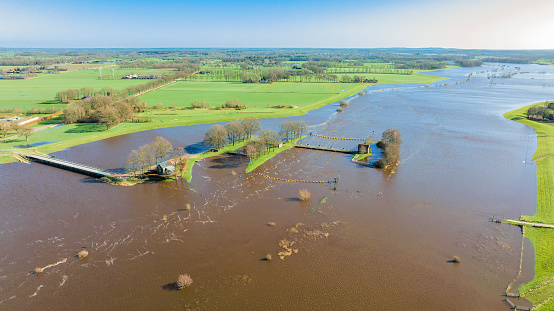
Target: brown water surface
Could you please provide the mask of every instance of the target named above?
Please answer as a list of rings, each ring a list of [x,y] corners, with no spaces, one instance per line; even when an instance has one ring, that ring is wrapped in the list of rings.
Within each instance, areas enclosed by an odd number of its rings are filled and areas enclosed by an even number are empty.
[[[305,119],[313,133],[344,137],[377,137],[385,128],[398,127],[403,137],[400,165],[390,170],[377,170],[351,163],[349,155],[296,149],[283,152],[257,169],[261,173],[279,178],[328,181],[340,175],[336,190],[330,184],[288,183],[243,173],[248,160],[240,156],[221,156],[202,161],[194,167],[192,184],[180,181],[141,184],[133,187],[115,187],[80,175],[35,163],[0,165],[0,310],[156,310],[179,309],[218,310],[300,309],[313,310],[509,310],[502,297],[507,286],[518,273],[522,238],[519,227],[489,223],[490,216],[516,217],[534,213],[536,186],[535,165],[529,161],[537,145],[533,130],[502,118],[501,113],[552,95],[552,89],[520,74],[517,81],[489,85],[486,74],[476,75],[468,83],[434,87],[400,86],[355,98],[342,114],[334,114],[334,105],[292,119]],[[128,152],[159,135],[167,136],[176,146],[187,146],[196,151],[209,124],[136,133],[71,148],[55,155],[107,169],[120,169]],[[170,284],[185,272],[194,280],[192,287],[176,292]],[[305,143],[354,148],[352,143],[309,138]],[[459,68],[444,72],[454,81],[462,81],[472,69]],[[520,281],[532,279],[533,261],[526,257]],[[27,275],[32,270],[67,258],[66,262],[45,269],[43,273]],[[312,194],[310,202],[298,201],[298,190],[307,188]],[[263,120],[263,128],[276,128],[282,120]],[[86,259],[74,257],[81,248],[90,251]],[[544,71],[543,67],[528,65],[524,71]],[[450,262],[455,255],[461,258],[460,265]],[[271,253],[272,261],[262,260]]]

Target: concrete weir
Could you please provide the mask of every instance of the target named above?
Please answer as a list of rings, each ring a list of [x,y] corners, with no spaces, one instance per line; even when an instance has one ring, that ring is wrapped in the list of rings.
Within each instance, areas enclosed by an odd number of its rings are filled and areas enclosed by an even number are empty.
[[[110,175],[110,173],[100,169],[69,161],[58,159],[45,156],[32,154],[28,154],[27,157],[32,161],[51,166],[85,175],[97,178],[105,177]]]

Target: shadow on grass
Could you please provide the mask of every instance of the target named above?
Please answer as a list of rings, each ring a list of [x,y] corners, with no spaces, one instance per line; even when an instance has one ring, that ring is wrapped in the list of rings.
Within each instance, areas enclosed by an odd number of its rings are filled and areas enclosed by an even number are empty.
[[[179,289],[176,283],[177,282],[171,282],[173,283],[169,283],[162,286],[162,289],[168,291],[178,291]]]
[[[63,123],[63,121],[62,117],[58,116],[53,118],[52,118],[41,122],[37,125],[42,126],[55,124],[59,124]]]
[[[48,101],[44,101],[40,103],[37,104],[41,105],[55,105],[59,103],[55,100],[50,100]]]
[[[95,123],[86,123],[82,124],[76,124],[75,127],[69,129],[64,132],[66,133],[88,133],[99,132],[103,132],[107,129],[104,125]]]

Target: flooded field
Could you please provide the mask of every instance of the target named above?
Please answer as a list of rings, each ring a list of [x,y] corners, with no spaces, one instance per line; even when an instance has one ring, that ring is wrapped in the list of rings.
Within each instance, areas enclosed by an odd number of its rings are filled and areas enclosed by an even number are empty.
[[[435,73],[450,78],[428,86],[404,85],[370,87],[366,95],[353,97],[342,113],[335,113],[338,102],[298,117],[261,120],[262,127],[275,129],[285,120],[306,120],[312,133],[329,136],[378,139],[385,128],[398,128],[402,136],[400,164],[391,170],[378,170],[355,164],[347,154],[294,149],[283,152],[257,169],[259,173],[275,177],[299,180],[326,181],[340,177],[335,191],[331,184],[287,183],[244,172],[248,160],[240,156],[225,156],[208,159],[194,166],[192,184],[180,181],[141,184],[133,187],[114,187],[91,178],[36,163],[0,165],[0,309],[5,310],[157,310],[180,309],[217,310],[271,309],[352,310],[509,310],[503,296],[506,287],[518,275],[523,238],[519,227],[489,223],[491,217],[515,217],[534,214],[536,203],[535,164],[530,160],[536,148],[536,135],[532,129],[501,117],[505,111],[554,97],[553,69],[539,65],[491,65],[476,68],[457,68]],[[202,139],[210,124],[146,131],[78,146],[55,153],[56,157],[120,172],[128,152],[160,135],[192,153],[204,150]],[[533,279],[534,250],[526,239],[520,283]],[[348,149],[356,149],[356,142],[309,137],[302,143]],[[184,272],[193,278],[193,286],[175,292],[171,285]],[[312,193],[310,202],[299,201],[297,192],[304,187]],[[520,71],[514,78],[487,78],[490,74]],[[33,269],[64,261],[37,274],[29,274]],[[74,257],[83,248],[90,253],[84,260]],[[460,265],[450,262],[455,255],[461,258]],[[264,260],[269,253],[273,260]]]

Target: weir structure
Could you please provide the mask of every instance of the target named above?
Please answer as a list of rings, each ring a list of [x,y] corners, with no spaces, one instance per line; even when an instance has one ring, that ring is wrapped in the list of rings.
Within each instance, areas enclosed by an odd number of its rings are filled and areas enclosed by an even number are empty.
[[[100,169],[85,165],[65,160],[58,159],[40,155],[32,154],[26,154],[27,158],[32,161],[66,170],[89,176],[93,177],[98,178],[106,177],[111,175],[111,173]]]

